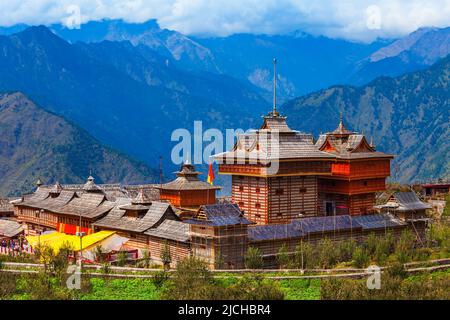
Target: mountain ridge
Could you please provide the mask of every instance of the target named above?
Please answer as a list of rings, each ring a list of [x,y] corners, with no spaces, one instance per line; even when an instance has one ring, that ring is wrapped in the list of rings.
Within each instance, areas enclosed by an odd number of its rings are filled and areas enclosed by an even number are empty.
[[[292,126],[319,135],[318,127],[325,131],[334,131],[341,111],[349,127],[374,138],[375,144],[384,151],[396,154],[393,167],[393,179],[402,182],[409,182],[426,178],[438,178],[448,176],[450,172],[450,146],[448,142],[450,135],[450,99],[448,93],[450,66],[450,55],[426,69],[413,72],[395,78],[387,77],[380,77],[363,86],[333,86],[302,97],[291,100],[280,108],[288,117]],[[329,121],[336,118],[335,123]]]
[[[98,183],[119,183],[138,184],[155,182],[158,173],[143,163],[115,150],[103,145],[84,130],[67,120],[38,106],[21,92],[0,92],[0,128],[2,133],[0,137],[0,194],[9,195],[16,195],[31,191],[34,187],[35,181],[39,178],[49,183],[57,181],[64,183],[83,183],[91,170]]]
[[[161,85],[151,85],[132,77],[122,69],[116,67],[92,48],[97,45],[70,44],[56,35],[44,26],[30,28],[20,33],[8,37],[0,36],[0,91],[13,90],[22,92],[47,109],[75,122],[103,142],[144,161],[156,168],[158,156],[167,154],[167,143],[170,139],[172,131],[180,127],[191,128],[195,119],[223,129],[226,124],[233,127],[247,127],[254,122],[256,110],[262,110],[266,103],[250,86],[242,85],[238,80],[208,73],[194,74],[190,78],[184,74],[184,79],[175,78],[171,80],[184,82],[194,93],[177,90]],[[141,59],[145,67],[163,68],[170,73],[168,68]],[[122,51],[120,43],[112,43]],[[232,110],[240,110],[239,116]],[[111,53],[112,60],[117,58]],[[175,72],[169,75],[176,77]]]

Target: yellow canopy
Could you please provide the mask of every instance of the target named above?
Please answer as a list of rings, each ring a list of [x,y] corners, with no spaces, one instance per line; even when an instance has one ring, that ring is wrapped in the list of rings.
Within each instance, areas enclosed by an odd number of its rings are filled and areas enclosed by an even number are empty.
[[[68,235],[63,233],[56,232],[44,235],[38,236],[30,236],[26,237],[29,244],[34,247],[38,246],[39,242],[43,245],[49,246],[53,248],[56,253],[59,252],[60,248],[67,244],[75,251],[80,251],[80,238],[75,235]],[[112,231],[99,231],[101,232],[94,233],[90,235],[87,235],[82,238],[82,246],[84,250],[111,236],[116,232]]]

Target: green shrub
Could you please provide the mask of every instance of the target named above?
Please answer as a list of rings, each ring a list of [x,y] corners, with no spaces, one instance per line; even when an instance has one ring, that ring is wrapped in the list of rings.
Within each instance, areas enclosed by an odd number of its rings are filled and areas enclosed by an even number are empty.
[[[170,278],[168,273],[165,271],[160,271],[156,273],[152,279],[152,282],[156,288],[161,288],[167,281]]]
[[[167,241],[165,240],[163,243],[163,247],[160,254],[160,257],[165,269],[170,269],[170,265],[172,261],[171,250],[170,252],[170,247]]]
[[[380,265],[384,264],[387,260],[387,259],[391,252],[391,247],[392,245],[389,238],[385,237],[380,237],[377,242],[376,244],[375,251],[373,257],[376,262]]]
[[[178,263],[175,271],[171,280],[164,288],[162,295],[162,299],[175,300],[204,300],[213,299],[216,294],[220,295],[220,290],[214,283],[212,275],[205,262],[195,257],[189,257]]]
[[[438,222],[430,225],[428,229],[427,235],[430,245],[436,245],[442,248],[450,248],[450,226],[444,223],[438,223]]]
[[[243,278],[239,279],[238,283],[227,288],[223,291],[225,299],[234,300],[283,300],[285,296],[278,283],[269,280],[260,275],[255,274],[249,275],[247,274],[243,276]]]
[[[217,250],[215,254],[214,260],[215,268],[220,269],[222,269],[224,265],[224,259],[222,254],[221,254],[220,250]]]
[[[338,247],[338,253],[339,251],[338,258],[339,262],[344,262],[352,260],[354,250],[356,249],[356,242],[352,239],[348,239],[350,240],[344,240],[339,242]]]
[[[10,299],[12,295],[16,292],[16,287],[17,275],[12,273],[2,272],[0,270],[0,300],[3,300]]]
[[[280,248],[277,255],[277,260],[279,267],[285,269],[285,268],[289,268],[291,264],[291,258],[290,258],[287,246],[284,243]]]
[[[407,274],[407,273],[403,264],[399,262],[395,262],[388,267],[387,272],[391,277],[398,277],[403,279],[406,278]]]
[[[315,251],[314,248],[311,244],[303,242],[296,247],[295,258],[295,264],[297,268],[315,268],[317,264],[317,257],[314,251]]]
[[[429,259],[433,253],[433,250],[429,248],[419,248],[415,250],[414,255],[415,259],[421,261],[425,261]]]
[[[448,217],[449,215],[450,217],[450,195],[446,195],[445,199],[446,203],[446,204],[443,211],[442,216]]]
[[[400,237],[398,241],[397,242],[395,249],[395,254],[398,262],[403,263],[405,263],[411,260],[414,252],[415,240],[415,238],[411,231],[406,229],[402,232]]]
[[[118,253],[117,260],[117,265],[120,266],[125,266],[127,262],[128,258],[127,255],[127,251],[121,251]]]
[[[366,251],[363,247],[357,247],[354,251],[352,259],[353,259],[353,265],[357,268],[362,268],[366,267],[370,259],[369,256]]]
[[[249,246],[251,247],[248,247],[247,252],[245,256],[245,264],[246,268],[251,269],[261,269],[263,266],[263,258],[261,253],[259,249],[254,247]]]
[[[101,245],[97,245],[94,250],[95,261],[96,261],[101,264],[105,262],[105,254],[102,246]]]
[[[433,275],[424,275],[416,280],[412,277],[405,279],[396,276],[392,276],[388,273],[383,275],[381,279],[381,288],[376,290],[371,290],[366,287],[366,279],[358,280],[333,278],[321,280],[321,299],[342,300],[419,300],[436,300],[440,299],[445,300],[450,300],[450,277],[447,275],[443,277],[433,277]]]
[[[373,233],[370,233],[364,242],[364,246],[366,249],[367,254],[372,257],[374,257],[376,251],[377,245],[380,239]]]
[[[318,266],[322,268],[330,268],[334,266],[337,262],[338,261],[337,256],[337,252],[333,243],[330,239],[326,238],[321,240],[320,241],[318,245],[317,244],[316,250],[318,257]]]
[[[143,250],[142,253],[141,265],[145,268],[149,268],[151,263],[151,255],[149,251],[150,250]]]
[[[111,271],[110,263],[106,261],[101,264],[101,272],[104,274],[109,274]]]

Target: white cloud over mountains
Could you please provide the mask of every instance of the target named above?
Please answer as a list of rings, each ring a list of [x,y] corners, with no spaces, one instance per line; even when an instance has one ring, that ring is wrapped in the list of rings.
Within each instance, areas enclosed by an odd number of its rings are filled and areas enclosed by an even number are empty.
[[[47,24],[70,21],[77,12],[76,8],[79,7],[81,22],[106,18],[117,19],[121,18],[129,22],[141,22],[155,18],[162,27],[176,30],[186,34],[226,36],[235,33],[266,33],[270,34],[283,33],[299,30],[318,35],[364,41],[369,41],[379,37],[395,37],[407,34],[421,27],[430,26],[445,27],[450,25],[450,0],[310,0],[163,0],[0,0],[0,25],[7,26],[19,23],[34,24]]]

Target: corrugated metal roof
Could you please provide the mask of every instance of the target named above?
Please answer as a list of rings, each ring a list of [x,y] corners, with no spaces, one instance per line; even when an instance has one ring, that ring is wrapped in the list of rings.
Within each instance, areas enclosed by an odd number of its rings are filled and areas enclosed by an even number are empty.
[[[397,210],[406,211],[421,210],[430,209],[432,205],[429,205],[421,201],[420,200],[417,196],[415,192],[409,191],[411,192],[397,192],[393,194],[393,195],[399,204],[401,206],[396,209]]]
[[[406,225],[406,223],[397,218],[392,215],[388,214],[376,214],[374,215],[357,216],[353,218],[355,222],[362,226],[363,229],[380,229],[388,227],[395,227],[402,226]]]
[[[290,238],[306,237],[311,234],[337,232],[351,230],[366,230],[388,228],[405,226],[406,223],[388,214],[375,214],[377,215],[354,216],[345,215],[335,216],[323,216],[302,218],[293,220],[289,223],[283,224],[250,226],[248,229],[248,236],[251,241],[263,241]]]
[[[6,219],[0,219],[0,236],[8,237],[9,238],[14,237],[18,235],[22,232],[23,232],[23,228],[21,224],[15,221]]]

